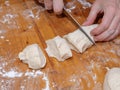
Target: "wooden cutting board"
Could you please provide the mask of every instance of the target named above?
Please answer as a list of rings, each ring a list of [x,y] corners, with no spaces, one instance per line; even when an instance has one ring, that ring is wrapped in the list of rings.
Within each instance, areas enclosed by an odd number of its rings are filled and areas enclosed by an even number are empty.
[[[77,29],[73,23],[66,17],[64,16],[60,17],[57,16],[53,13],[49,13],[42,7],[33,0],[1,0],[0,3],[0,90],[102,90],[103,83],[105,74],[110,68],[115,67],[119,67],[120,65],[120,41],[119,37],[112,41],[108,42],[96,43],[97,45],[90,48],[82,54],[79,54],[73,51],[72,50],[73,56],[73,57],[63,62],[59,62],[54,58],[49,58],[45,51],[46,46],[45,41],[46,40],[50,39],[58,35],[62,36]],[[42,49],[47,59],[47,64],[44,69],[36,70],[29,69],[27,65],[21,62],[18,58],[18,53],[24,49],[27,45],[33,44],[37,42]],[[79,4],[77,3],[75,9],[71,12],[78,21],[79,21],[81,25],[85,20],[86,19],[89,12],[90,8],[86,7],[86,5]]]

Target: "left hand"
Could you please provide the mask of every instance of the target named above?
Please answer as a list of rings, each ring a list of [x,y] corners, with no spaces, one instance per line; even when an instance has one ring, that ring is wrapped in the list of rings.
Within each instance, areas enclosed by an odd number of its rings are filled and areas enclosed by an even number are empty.
[[[103,12],[104,14],[103,19],[102,17],[102,22],[100,23],[98,27],[91,31],[91,33],[94,37],[95,41],[109,41],[113,39],[119,35],[120,33],[120,0],[96,0],[92,7],[88,17],[86,21],[85,21],[83,25],[89,25],[93,24],[98,14],[99,13]]]
[[[64,4],[63,0],[40,0],[38,1],[44,3],[46,10],[52,10],[53,8],[54,13],[58,15],[62,13],[64,5]]]

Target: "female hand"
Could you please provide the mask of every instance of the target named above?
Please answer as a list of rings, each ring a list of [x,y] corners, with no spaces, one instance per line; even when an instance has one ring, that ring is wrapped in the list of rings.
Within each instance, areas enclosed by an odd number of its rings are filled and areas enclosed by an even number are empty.
[[[102,12],[104,13],[104,15],[102,19],[102,21],[99,25],[98,27],[91,31],[91,33],[94,37],[95,41],[109,41],[113,39],[119,35],[120,33],[120,0],[96,0],[92,7],[88,17],[86,21],[82,24],[85,25],[89,25],[93,24],[98,14]]]
[[[57,15],[62,13],[62,12],[64,5],[63,0],[46,0],[42,1],[44,0],[39,0],[39,2],[44,2],[46,10],[47,9],[48,10],[52,10],[53,8],[53,10]]]

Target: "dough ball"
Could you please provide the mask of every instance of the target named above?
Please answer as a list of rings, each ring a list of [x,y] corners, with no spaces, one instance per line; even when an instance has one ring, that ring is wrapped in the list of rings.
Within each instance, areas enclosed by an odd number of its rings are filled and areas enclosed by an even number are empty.
[[[64,36],[64,37],[67,41],[71,49],[74,50],[79,53],[83,53],[86,49],[92,46],[94,44],[82,33],[79,29],[75,31]],[[93,24],[95,25],[87,26],[82,26],[83,30],[85,30],[85,31],[89,36],[93,41],[93,38],[90,34],[91,30],[92,30],[98,26],[97,24]]]
[[[20,60],[24,63],[28,64],[29,68],[35,69],[39,69],[44,67],[46,64],[46,59],[41,49],[38,45],[39,44],[31,44],[33,45],[29,45],[21,52],[20,52],[18,56],[19,56]]]
[[[57,36],[52,39],[46,41],[47,46],[46,51],[49,57],[53,57],[57,59],[59,61],[63,61],[71,57],[72,57],[72,53],[68,44],[65,39],[64,39],[59,36]]]
[[[105,77],[103,86],[103,90],[120,90],[120,68],[113,68],[111,69],[107,72]]]

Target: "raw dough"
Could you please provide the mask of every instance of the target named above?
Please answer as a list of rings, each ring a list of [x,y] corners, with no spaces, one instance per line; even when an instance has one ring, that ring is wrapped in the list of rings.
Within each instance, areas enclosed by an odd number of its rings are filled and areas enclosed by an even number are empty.
[[[106,75],[105,78],[103,86],[103,90],[120,90],[120,68],[113,68],[109,70]]]
[[[69,58],[72,57],[72,53],[68,44],[65,39],[64,39],[59,36],[57,36],[54,38],[46,41],[47,46],[46,51],[50,57],[55,57],[55,58],[59,60],[57,61],[64,61],[64,60]]]
[[[67,41],[71,49],[74,50],[79,53],[83,53],[85,50],[93,45],[94,44],[90,41],[89,40],[79,29],[75,31],[64,36],[64,37]],[[93,37],[90,35],[90,31],[97,27],[99,25],[95,24],[94,25],[86,26],[82,26],[82,27],[85,31],[91,38],[93,41]]]
[[[21,61],[22,60],[24,63],[28,64],[29,68],[35,69],[39,69],[44,67],[46,64],[46,59],[41,49],[38,45],[39,44],[34,44],[27,46],[23,51],[19,53],[19,57]]]

